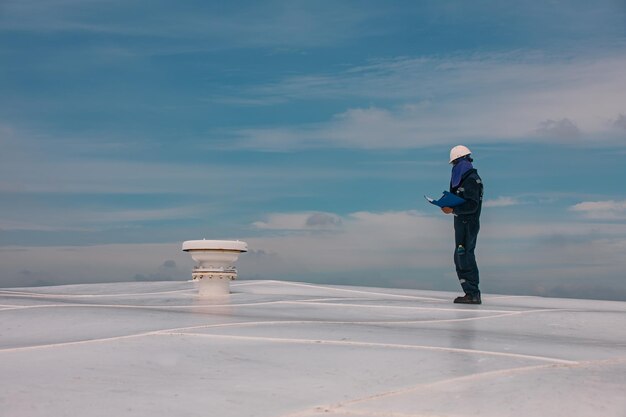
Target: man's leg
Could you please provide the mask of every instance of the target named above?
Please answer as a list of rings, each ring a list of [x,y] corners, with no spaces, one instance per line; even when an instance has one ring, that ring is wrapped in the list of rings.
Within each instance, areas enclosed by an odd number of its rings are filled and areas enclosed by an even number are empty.
[[[460,283],[465,293],[474,296],[480,296],[479,285],[479,273],[475,257],[475,251],[479,226],[478,221],[464,221],[455,219],[455,241],[456,245],[454,257],[457,275]]]

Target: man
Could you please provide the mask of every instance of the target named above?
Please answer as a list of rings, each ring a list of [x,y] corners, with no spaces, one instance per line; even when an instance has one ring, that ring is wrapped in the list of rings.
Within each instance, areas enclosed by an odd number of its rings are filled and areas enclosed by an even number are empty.
[[[450,192],[464,199],[466,202],[452,208],[443,206],[442,211],[447,214],[454,214],[455,246],[454,259],[457,275],[465,295],[455,299],[453,303],[472,304],[481,304],[481,294],[479,288],[479,273],[474,253],[480,225],[479,221],[481,212],[483,193],[483,182],[472,164],[471,151],[461,144],[451,149],[450,154],[450,162],[453,166],[450,187]]]

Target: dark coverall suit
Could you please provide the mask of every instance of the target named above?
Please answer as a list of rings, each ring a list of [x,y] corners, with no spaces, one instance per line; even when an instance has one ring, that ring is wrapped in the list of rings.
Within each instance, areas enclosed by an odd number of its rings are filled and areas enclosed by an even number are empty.
[[[480,218],[483,194],[483,183],[476,169],[471,169],[464,174],[458,187],[450,187],[450,192],[466,200],[463,204],[453,208],[454,217],[455,243],[454,261],[458,278],[465,293],[471,295],[480,294],[479,285],[479,273],[474,252],[480,227]]]

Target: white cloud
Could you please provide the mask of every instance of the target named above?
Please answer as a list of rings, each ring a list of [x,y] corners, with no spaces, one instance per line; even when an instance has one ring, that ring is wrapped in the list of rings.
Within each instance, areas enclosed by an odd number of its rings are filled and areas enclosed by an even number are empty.
[[[169,220],[178,219],[197,218],[208,213],[210,213],[211,209],[210,205],[191,205],[187,206],[183,206],[167,208],[160,208],[136,210],[112,209],[103,210],[101,209],[91,210],[82,208],[71,216],[74,222],[88,223],[96,225],[122,223],[140,221]]]
[[[618,129],[626,131],[626,115],[622,114],[619,114],[619,115],[616,119],[612,121],[613,126]]]
[[[385,212],[381,213],[359,212],[342,217],[331,213],[308,212],[291,214],[283,213],[269,215],[264,225],[268,231],[268,236],[236,237],[247,242],[253,256],[242,255],[237,267],[247,276],[291,276],[295,278],[303,275],[356,270],[436,266],[448,263],[451,234],[449,219],[426,216],[417,212]],[[20,273],[27,266],[30,273],[25,285],[31,285],[38,279],[44,279],[52,283],[71,283],[89,281],[122,281],[131,279],[137,274],[150,277],[165,261],[172,260],[183,269],[179,279],[188,279],[194,261],[181,251],[180,243],[170,244],[119,244],[76,247],[0,248],[0,263],[2,270],[0,285],[19,285]],[[314,223],[321,223],[322,230],[312,233],[319,226]],[[85,276],[85,271],[90,271],[89,276]]]
[[[379,61],[333,74],[292,77],[274,85],[261,86],[243,93],[247,98],[332,100],[343,99],[390,101],[398,104],[387,106],[351,107],[324,122],[287,127],[244,129],[235,132],[240,146],[272,149],[325,146],[365,148],[415,148],[429,145],[455,142],[460,138],[477,143],[528,140],[559,140],[572,136],[587,139],[608,138],[613,130],[615,114],[620,114],[626,104],[626,73],[620,69],[626,67],[625,54],[583,58],[555,57],[519,52],[506,54],[488,54],[463,57],[425,58],[402,58]]]
[[[340,283],[343,272],[364,271],[365,277],[380,275],[392,277],[393,273],[388,274],[384,271],[405,270],[413,271],[417,281],[432,278],[423,276],[423,271],[438,270],[440,274],[449,273],[454,284],[454,268],[451,255],[454,245],[452,217],[441,215],[430,216],[414,211],[390,211],[381,213],[357,212],[341,217],[341,228],[330,233],[311,233],[305,229],[299,233],[292,230],[277,235],[275,230],[265,236],[244,238],[252,248],[268,255],[255,258],[240,258],[241,270],[265,276],[305,277],[320,274],[333,274]],[[624,267],[624,260],[619,249],[626,244],[626,225],[536,222],[526,223],[494,222],[485,217],[479,237],[478,254],[480,268],[493,271],[504,268],[506,275],[524,269],[528,276],[543,276],[548,287],[552,277],[583,277],[598,270],[598,264],[604,265],[607,283],[613,272]],[[493,287],[509,288],[508,284],[499,282],[496,276],[487,273],[486,277]],[[573,264],[580,268],[574,273],[568,272]]]
[[[451,217],[442,215],[429,216],[415,211],[358,212],[343,216],[322,212],[326,219],[341,219],[341,225],[331,231],[260,229],[265,235],[231,237],[247,241],[251,252],[241,256],[237,264],[241,278],[254,277],[314,281],[322,277],[335,283],[360,282],[366,285],[407,285],[419,288],[456,289],[452,254],[454,243]],[[558,295],[567,290],[569,296],[592,297],[612,288],[616,297],[624,296],[623,271],[626,266],[623,254],[626,247],[626,224],[566,222],[560,223],[522,223],[496,222],[485,216],[479,238],[477,251],[484,292]],[[127,281],[134,279],[189,279],[193,261],[181,249],[181,242],[168,244],[121,244],[73,247],[0,247],[0,286],[69,283]],[[266,223],[277,228],[288,226],[298,219],[299,226],[317,212],[300,213],[278,213],[267,217]]]
[[[314,212],[307,212],[303,213],[280,213],[270,214],[266,220],[254,222],[253,226],[259,229],[270,230],[336,230],[341,227],[342,221],[340,217],[332,213]]]
[[[123,159],[127,146],[133,146],[132,150],[138,152],[151,145],[145,143],[123,144],[133,139],[120,137],[116,134],[114,138],[100,137],[95,140],[89,137],[70,138],[18,128],[12,125],[0,123],[0,192],[53,193],[127,193],[131,194],[170,193],[210,194],[215,202],[227,196],[231,199],[242,195],[263,193],[268,195],[287,183],[298,183],[349,177],[366,177],[372,174],[364,167],[335,167],[324,169],[292,169],[286,177],[284,166],[271,166],[261,163],[232,165],[228,163],[193,163],[177,158],[164,161],[131,161]],[[211,151],[211,147],[201,148],[209,141],[204,141],[198,146],[201,151]],[[111,159],[101,156],[114,150],[116,154]],[[389,173],[386,175],[403,175],[396,173]]]
[[[489,217],[482,218],[481,232],[481,236],[489,239],[498,240],[520,240],[551,241],[556,240],[575,241],[595,239],[601,237],[613,238],[626,237],[626,224],[613,224],[598,222],[570,222],[564,221],[560,222],[542,221],[539,220],[531,222],[515,222],[508,220],[495,223],[491,223]]]
[[[536,131],[538,135],[562,139],[577,139],[581,134],[579,129],[570,119],[565,118],[557,121],[553,120],[547,120],[540,123]]]
[[[444,218],[430,217],[414,211],[376,213],[368,212],[358,212],[343,216],[323,212],[323,231],[319,233],[310,233],[316,226],[306,225],[317,213],[270,214],[267,221],[256,223],[257,227],[276,230],[281,229],[285,232],[281,234],[273,233],[267,236],[246,238],[251,248],[273,254],[275,258],[271,265],[265,265],[269,269],[278,267],[294,274],[315,271],[360,270],[368,268],[378,268],[434,265],[446,258],[447,252],[441,250],[450,234],[449,226]],[[268,274],[269,270],[259,271]],[[255,270],[260,265],[254,265]]]
[[[211,206],[195,205],[169,208],[161,208],[138,210],[132,210],[113,208],[106,209],[102,208],[66,207],[54,211],[50,210],[44,212],[36,210],[24,209],[24,213],[7,213],[6,216],[20,216],[24,220],[0,220],[0,230],[64,231],[95,231],[101,228],[118,226],[125,223],[196,218],[207,215],[211,210]],[[28,217],[36,217],[28,222]]]
[[[252,248],[273,254],[274,258],[270,269],[280,264],[291,273],[318,271],[352,270],[366,268],[423,268],[447,266],[451,259],[451,248],[454,244],[452,220],[450,216],[438,215],[432,216],[414,211],[390,211],[381,213],[357,212],[344,216],[328,215],[341,220],[341,225],[326,231],[331,233],[313,233],[304,225],[310,213],[281,213],[269,215],[267,220],[256,225],[273,233],[264,236],[246,238]],[[568,251],[563,242],[570,242],[581,246],[590,241],[626,239],[626,226],[597,223],[550,223],[543,222],[521,223],[500,222],[494,223],[487,216],[482,223],[479,248],[483,264],[491,266],[508,265],[518,265],[527,262],[520,252],[509,250],[511,246],[525,241],[525,252],[532,252],[540,245],[545,251],[544,245],[555,245],[547,252]],[[555,261],[548,258],[543,261],[550,264]],[[281,230],[285,233],[275,233]]]
[[[14,231],[18,230],[23,231],[43,231],[47,232],[64,231],[86,231],[93,230],[90,228],[83,228],[74,226],[69,228],[67,224],[60,224],[55,222],[51,222],[47,218],[43,223],[41,219],[34,219],[29,221],[23,220],[14,220],[3,218],[0,222],[0,231]],[[7,215],[4,212],[5,218]]]
[[[54,285],[76,283],[99,282],[132,281],[138,274],[146,277],[151,276],[157,279],[183,280],[190,279],[194,260],[181,250],[181,243],[147,244],[119,244],[84,246],[24,247],[0,247],[0,262],[2,269],[0,276],[0,287],[7,286]],[[164,263],[177,266],[168,268],[168,277],[162,275]]]
[[[570,210],[574,212],[581,213],[586,219],[605,220],[622,220],[626,219],[626,200],[622,201],[606,200],[608,201],[591,201],[579,203],[571,207]]]
[[[449,283],[454,284],[454,268],[451,255],[454,244],[452,220],[449,216],[430,216],[414,211],[391,211],[382,213],[358,212],[341,217],[341,226],[330,232],[313,233],[305,228],[295,230],[297,224],[301,227],[307,215],[302,213],[268,215],[274,228],[267,235],[244,238],[254,250],[265,255],[240,259],[241,270],[262,277],[297,277],[301,279],[331,274],[336,282],[341,282],[343,276],[358,271],[368,280],[376,276],[384,276],[393,281],[394,271],[411,271],[417,285],[425,280],[432,283],[431,271],[438,271],[436,276],[450,275]],[[486,216],[482,223],[477,250],[479,265],[485,274],[486,287],[502,292],[513,291],[531,293],[533,288],[524,288],[524,281],[533,280],[548,289],[562,284],[564,279],[582,279],[592,275],[606,286],[614,285],[615,272],[626,267],[621,250],[626,244],[626,225],[599,223],[561,222],[523,222],[495,221]],[[512,282],[506,282],[509,276],[514,277]]]
[[[503,196],[501,197],[496,198],[498,199],[490,200],[485,200],[483,203],[483,207],[506,207],[513,206],[521,204],[516,198]]]
[[[183,41],[188,45],[182,49],[189,49],[189,44],[201,45],[206,50],[247,47],[306,48],[339,43],[362,35],[364,24],[374,15],[379,14],[379,10],[334,3],[331,8],[318,3],[286,1],[249,2],[228,7],[207,2],[200,7],[170,7],[145,1],[127,2],[113,2],[102,0],[53,0],[42,2],[5,0],[3,4],[3,12],[0,16],[0,26],[5,30],[29,31],[38,33],[57,32],[89,33],[135,37],[142,40],[141,45],[145,47],[146,39],[154,38],[167,50],[172,42]],[[148,42],[151,50],[157,53],[158,45]],[[139,13],[142,17],[139,21],[135,18]]]

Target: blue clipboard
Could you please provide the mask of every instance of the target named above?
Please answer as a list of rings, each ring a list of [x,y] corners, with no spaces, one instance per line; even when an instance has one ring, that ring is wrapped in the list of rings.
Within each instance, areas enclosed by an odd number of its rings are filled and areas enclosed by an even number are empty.
[[[443,195],[437,200],[427,196],[424,196],[427,201],[436,206],[441,207],[455,207],[465,203],[466,200],[455,195],[447,191],[443,191]]]

